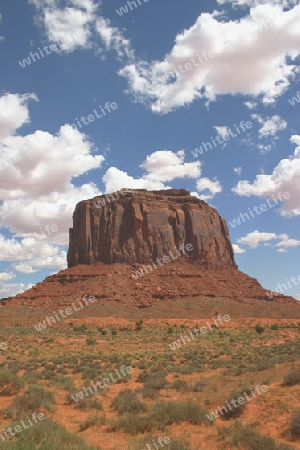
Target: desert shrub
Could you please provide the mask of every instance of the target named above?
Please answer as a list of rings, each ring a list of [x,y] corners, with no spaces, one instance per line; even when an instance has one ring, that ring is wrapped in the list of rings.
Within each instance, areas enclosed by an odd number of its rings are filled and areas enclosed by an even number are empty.
[[[219,435],[223,441],[231,446],[231,448],[239,448],[241,447],[246,450],[293,450],[293,448],[287,445],[283,444],[277,444],[275,440],[269,437],[261,435],[256,431],[249,425],[245,426],[241,423],[237,421],[232,425],[228,427],[218,428]]]
[[[142,433],[150,432],[155,426],[155,422],[149,419],[149,416],[144,416],[136,414],[129,413],[111,421],[107,431],[112,432],[122,431],[132,436],[136,436],[137,434]]]
[[[179,379],[173,382],[171,386],[172,388],[173,389],[177,391],[183,391],[187,390],[188,384],[185,380]]]
[[[199,381],[193,382],[190,384],[189,389],[192,392],[203,392],[205,388],[209,383],[209,381],[201,378]]]
[[[297,409],[292,415],[290,426],[290,433],[293,439],[300,439],[300,409]]]
[[[256,323],[255,330],[258,334],[259,334],[263,333],[265,330],[265,328],[260,325],[260,323],[258,323],[257,325]]]
[[[96,345],[97,342],[96,339],[92,338],[86,338],[86,344],[90,346],[92,345]]]
[[[68,392],[74,391],[74,383],[73,379],[67,376],[61,375],[55,375],[57,376],[53,377],[52,382],[62,388]]]
[[[101,402],[96,398],[85,396],[81,389],[77,389],[74,393],[68,392],[66,398],[66,403],[73,406],[77,409],[84,411],[92,409],[95,409],[102,412],[103,408]]]
[[[105,416],[101,416],[95,415],[94,416],[90,416],[83,422],[79,424],[79,428],[81,432],[84,431],[89,428],[96,425],[104,425],[106,424],[106,420]]]
[[[294,368],[296,369],[291,369],[284,378],[284,384],[287,386],[293,386],[297,384],[300,384],[300,368]]]
[[[88,446],[81,437],[75,434],[72,434],[62,426],[47,419],[46,419],[33,426],[24,430],[18,435],[18,439],[13,441],[11,440],[6,442],[0,443],[0,449],[7,450],[55,450],[59,449],[78,450],[96,450],[95,447]]]
[[[150,413],[150,417],[157,423],[158,427],[170,425],[174,423],[186,422],[197,425],[200,424],[209,424],[210,422],[206,415],[210,413],[206,409],[202,408],[196,403],[192,401],[182,402],[178,402],[172,401],[170,402],[160,402],[154,405],[154,406]]]
[[[274,323],[276,324],[272,324],[270,328],[272,330],[279,330],[279,326],[278,323]]]
[[[155,389],[150,388],[142,387],[135,392],[142,395],[141,396],[145,398],[153,399],[158,396],[158,391]]]
[[[244,399],[243,394],[245,392],[239,391],[232,391],[229,398],[227,400],[224,405],[226,409],[224,413],[224,409],[222,415],[226,420],[230,420],[231,418],[235,418],[240,416],[244,410],[246,406],[246,404],[238,404],[237,400],[238,400],[239,397],[243,397]],[[234,400],[238,406],[237,407],[233,406],[230,402]],[[231,405],[231,411],[230,409],[227,404],[227,403]]]
[[[11,404],[7,409],[7,415],[14,420],[16,420],[20,417],[39,411],[41,407],[42,407],[50,411],[53,409],[51,407],[55,400],[53,394],[42,386],[40,385],[30,385],[27,390],[22,396],[14,398]]]
[[[127,389],[121,391],[118,395],[118,396],[113,399],[112,404],[113,409],[117,410],[119,414],[130,413],[138,413],[145,412],[146,408],[144,404],[137,398],[137,394]]]
[[[19,392],[23,384],[22,380],[15,374],[10,371],[6,369],[2,370],[0,370],[0,395],[5,396],[10,396],[14,395]]]

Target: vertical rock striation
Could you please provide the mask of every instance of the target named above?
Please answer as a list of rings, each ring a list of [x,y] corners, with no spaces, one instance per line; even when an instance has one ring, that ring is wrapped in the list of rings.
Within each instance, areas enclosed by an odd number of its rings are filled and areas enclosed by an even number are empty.
[[[193,250],[185,256],[192,261],[198,261],[206,268],[237,268],[234,259],[233,251],[226,222],[214,209],[198,198],[191,196],[189,192],[183,189],[179,190],[170,190],[161,191],[128,190],[106,196],[98,197],[78,203],[73,214],[73,226],[70,230],[70,242],[68,254],[68,266],[72,267],[79,264],[90,264],[100,261],[107,264],[118,262],[148,264],[179,248],[181,244],[192,244]]]

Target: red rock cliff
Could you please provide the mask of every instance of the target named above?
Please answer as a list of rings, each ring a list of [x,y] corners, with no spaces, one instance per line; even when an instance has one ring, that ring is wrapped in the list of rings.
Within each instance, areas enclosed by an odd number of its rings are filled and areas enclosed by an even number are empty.
[[[233,251],[226,222],[219,215],[216,210],[197,198],[190,195],[187,190],[175,190],[154,191],[140,190],[128,190],[105,196],[98,197],[78,203],[73,214],[73,226],[70,230],[70,242],[68,254],[68,266],[72,267],[78,264],[91,264],[100,261],[107,264],[117,262],[145,264],[167,255],[170,251],[175,252],[181,244],[192,244],[193,249],[186,257],[194,261],[198,261],[207,268],[237,268],[234,260]]]

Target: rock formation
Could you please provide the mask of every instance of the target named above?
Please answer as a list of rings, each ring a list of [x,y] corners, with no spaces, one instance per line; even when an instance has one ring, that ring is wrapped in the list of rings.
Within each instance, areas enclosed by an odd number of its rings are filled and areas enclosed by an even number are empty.
[[[198,261],[206,268],[237,268],[234,259],[233,251],[226,222],[214,209],[201,200],[193,196],[185,189],[177,190],[171,189],[158,191],[136,190],[124,190],[119,193],[98,197],[78,203],[73,214],[73,226],[70,230],[70,242],[68,254],[68,266],[72,267],[79,264],[90,264],[100,261],[107,264],[122,262],[130,264],[137,263],[148,264],[172,252],[174,254],[181,245],[191,244],[193,248],[185,257],[192,261]]]

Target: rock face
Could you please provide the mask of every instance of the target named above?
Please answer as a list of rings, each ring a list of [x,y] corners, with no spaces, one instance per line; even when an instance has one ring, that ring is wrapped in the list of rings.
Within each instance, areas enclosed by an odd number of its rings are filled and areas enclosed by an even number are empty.
[[[237,269],[234,259],[233,251],[226,222],[214,209],[198,198],[191,196],[187,190],[176,190],[153,191],[141,190],[127,190],[81,202],[77,204],[73,216],[73,226],[70,230],[70,242],[68,254],[68,266],[72,267],[81,264],[92,264],[98,261],[108,264],[121,262],[131,264],[135,263],[148,264],[156,261],[171,253],[175,255],[182,245],[191,244],[193,249],[182,256],[191,261],[197,261],[206,268],[230,268]]]

